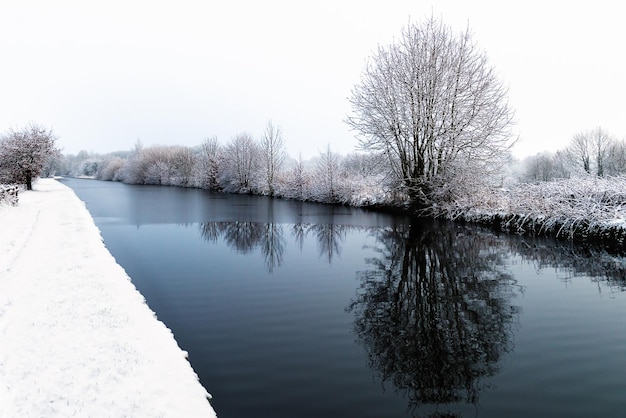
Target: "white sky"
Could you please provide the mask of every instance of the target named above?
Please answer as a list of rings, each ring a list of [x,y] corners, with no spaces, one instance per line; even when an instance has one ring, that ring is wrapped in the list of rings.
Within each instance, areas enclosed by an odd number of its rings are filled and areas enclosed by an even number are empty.
[[[564,147],[575,133],[601,125],[620,140],[626,136],[623,99],[626,95],[624,76],[626,28],[620,1],[564,2],[547,0],[519,2],[487,1],[346,1],[300,1],[128,0],[90,1],[2,0],[0,7],[0,132],[33,121],[53,128],[65,153],[130,150],[139,137],[145,145],[160,144],[198,145],[204,137],[216,136],[225,144],[241,131],[259,138],[269,118],[282,129],[288,153],[309,158],[331,144],[331,150],[345,154],[354,150],[358,141],[343,121],[351,109],[347,99],[353,86],[358,83],[366,58],[381,44],[389,44],[407,22],[435,16],[461,31],[469,24],[477,44],[484,49],[509,90],[510,104],[515,110],[520,141],[513,152],[519,157]]]

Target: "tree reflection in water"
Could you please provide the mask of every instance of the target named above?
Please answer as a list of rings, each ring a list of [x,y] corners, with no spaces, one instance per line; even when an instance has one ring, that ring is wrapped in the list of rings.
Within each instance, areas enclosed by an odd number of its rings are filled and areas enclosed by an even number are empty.
[[[200,232],[202,237],[209,242],[215,242],[222,237],[225,243],[236,251],[243,254],[247,254],[259,247],[263,255],[268,271],[271,272],[282,264],[285,248],[284,234],[282,225],[271,223],[245,222],[205,222],[200,224]]]
[[[247,254],[259,247],[264,257],[266,266],[270,273],[282,264],[286,245],[284,235],[283,225],[274,223],[242,222],[205,222],[200,224],[201,235],[207,242],[215,242],[222,237],[225,243],[239,253]],[[305,238],[310,235],[314,236],[317,242],[320,257],[325,258],[329,264],[332,263],[333,258],[340,255],[343,242],[350,227],[343,225],[329,223],[331,224],[294,224],[290,229],[301,251]]]
[[[626,260],[623,254],[610,253],[603,248],[590,245],[576,245],[566,242],[557,242],[546,239],[520,239],[511,244],[511,251],[521,256],[522,260],[533,263],[538,271],[544,268],[556,268],[564,281],[570,281],[573,277],[587,276],[591,281],[608,286],[619,291],[626,291]]]
[[[396,390],[404,392],[413,408],[425,404],[438,405],[461,402],[476,403],[483,385],[482,380],[498,372],[498,362],[504,354],[512,348],[513,327],[517,322],[517,308],[511,305],[511,297],[515,289],[513,277],[506,272],[505,261],[508,250],[492,235],[481,235],[453,227],[439,229],[412,224],[376,232],[376,257],[366,260],[371,268],[359,273],[361,286],[357,296],[348,309],[355,313],[355,331],[368,352],[370,367],[380,373],[383,383],[392,383]]]

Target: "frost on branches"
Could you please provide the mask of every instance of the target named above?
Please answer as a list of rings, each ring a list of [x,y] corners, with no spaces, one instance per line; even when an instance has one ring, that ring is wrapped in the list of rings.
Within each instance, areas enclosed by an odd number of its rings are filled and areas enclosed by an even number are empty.
[[[514,142],[512,136],[513,112],[508,105],[506,88],[498,78],[494,69],[488,64],[486,56],[472,41],[469,31],[458,34],[435,18],[420,24],[412,24],[404,28],[398,41],[386,47],[382,47],[371,57],[362,74],[360,83],[354,87],[350,100],[353,112],[346,122],[360,135],[362,149],[381,153],[387,158],[389,167],[416,206],[427,207],[439,200],[442,186],[453,192],[456,186],[463,186],[457,179],[459,175],[481,172],[485,177],[500,164]]]
[[[33,123],[22,129],[18,130],[10,129],[0,141],[0,183],[15,183],[25,185],[27,190],[32,190],[32,183],[42,172],[49,161],[60,154],[55,145],[56,138],[51,131]]]
[[[485,189],[482,193],[471,195],[439,207],[439,215],[450,219],[489,224],[503,230],[519,233],[553,236],[582,241],[598,241],[623,248],[626,243],[626,176],[599,178],[592,175],[577,178],[551,181],[534,184],[519,184],[509,189]]]

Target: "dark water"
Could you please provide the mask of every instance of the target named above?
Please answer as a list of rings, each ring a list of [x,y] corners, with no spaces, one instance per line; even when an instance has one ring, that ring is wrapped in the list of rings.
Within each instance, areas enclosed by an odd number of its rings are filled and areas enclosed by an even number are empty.
[[[212,398],[219,417],[401,417],[413,416],[522,417],[624,417],[626,410],[626,259],[595,249],[542,240],[495,234],[481,229],[445,223],[422,222],[359,210],[246,196],[215,195],[196,190],[69,179],[64,181],[85,201],[109,249],[160,318],[172,330]]]

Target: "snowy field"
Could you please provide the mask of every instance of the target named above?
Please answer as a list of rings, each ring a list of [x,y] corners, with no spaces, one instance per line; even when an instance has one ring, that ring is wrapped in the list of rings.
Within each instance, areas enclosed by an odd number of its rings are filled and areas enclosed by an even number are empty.
[[[0,417],[214,417],[215,413],[207,400],[209,396],[168,328],[155,317],[124,271],[115,261],[103,244],[99,232],[84,205],[69,188],[52,179],[41,179],[34,184],[34,191],[20,193],[18,207],[0,205]]]

